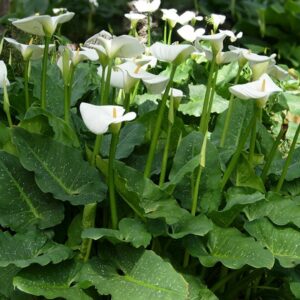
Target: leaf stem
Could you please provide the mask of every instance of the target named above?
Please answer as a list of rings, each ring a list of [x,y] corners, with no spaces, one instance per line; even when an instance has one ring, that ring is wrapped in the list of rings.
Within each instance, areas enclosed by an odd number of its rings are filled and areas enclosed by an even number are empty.
[[[266,181],[267,175],[274,158],[276,153],[276,151],[284,134],[286,131],[286,129],[282,126],[280,131],[275,140],[273,144],[270,152],[267,156],[267,158],[266,162],[262,171],[261,178],[263,181],[264,182]]]
[[[48,55],[50,40],[52,38],[45,36],[45,41],[43,58],[42,65],[41,87],[41,108],[45,110],[47,105],[46,100],[46,87],[47,73]]]
[[[168,45],[170,45],[172,40],[172,36],[173,28],[171,27],[169,27],[168,40]]]
[[[103,104],[104,100],[105,83],[105,74],[106,66],[103,66],[102,69],[101,79],[100,88],[100,96],[99,103],[100,105]]]
[[[124,107],[126,112],[128,112],[130,107],[130,100],[131,96],[130,98],[130,93],[125,93],[125,96],[123,104]]]
[[[117,229],[118,223],[118,219],[117,208],[115,191],[114,178],[114,163],[117,146],[119,138],[119,132],[115,133],[116,132],[112,132],[112,136],[109,155],[108,176],[108,185],[109,191],[110,207],[111,215],[112,229]]]
[[[147,36],[148,34],[147,40],[147,44],[149,48],[151,45],[151,16],[150,11],[147,16]]]
[[[276,192],[280,192],[281,189],[284,181],[287,174],[287,172],[294,154],[296,144],[299,136],[300,130],[300,123],[298,126],[292,142],[292,144],[289,151],[282,173],[275,189]]]
[[[110,87],[111,76],[112,70],[113,61],[110,57],[109,62],[107,68],[107,74],[106,76],[104,89],[103,96],[102,100],[101,105],[106,105],[108,102]]]
[[[158,140],[161,126],[163,118],[167,100],[169,93],[170,90],[173,83],[173,80],[177,66],[172,64],[171,72],[169,81],[162,98],[157,118],[156,123],[152,137],[149,151],[145,168],[144,173],[144,177],[148,178],[149,177],[151,173],[152,165]]]
[[[28,110],[30,105],[29,92],[28,82],[29,80],[29,70],[30,60],[25,60],[24,65],[24,84],[25,102],[25,107],[26,111]]]
[[[234,105],[234,96],[232,93],[229,100],[229,106],[226,115],[225,122],[224,126],[220,143],[220,147],[223,148],[225,143],[226,137],[227,135],[230,122],[233,109]],[[243,67],[240,66],[238,72],[238,73],[233,84],[236,85],[239,81]]]

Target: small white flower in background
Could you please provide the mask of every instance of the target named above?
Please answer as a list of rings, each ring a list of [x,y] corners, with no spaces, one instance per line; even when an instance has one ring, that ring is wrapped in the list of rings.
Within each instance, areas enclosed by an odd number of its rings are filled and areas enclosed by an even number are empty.
[[[127,13],[124,15],[129,21],[130,19],[131,25],[133,28],[137,26],[138,21],[142,20],[146,18],[146,15],[144,14],[137,13],[132,12],[128,13]]]
[[[103,49],[106,56],[111,59],[117,57],[126,58],[135,57],[141,55],[144,51],[145,47],[139,41],[139,40],[129,35],[113,36],[109,33],[105,31],[101,31],[101,32],[93,36],[87,40],[84,44],[85,46],[94,48],[96,50],[101,52]]]
[[[211,16],[206,19],[208,23],[213,25],[213,29],[215,33],[216,32],[219,26],[220,25],[224,23],[226,19],[226,16],[218,14],[211,14]]]
[[[44,56],[43,55],[44,49],[44,45],[36,45],[29,43],[28,45],[24,44],[22,44],[11,38],[5,38],[6,41],[12,45],[18,50],[20,51],[22,56],[24,60],[35,60],[39,59]],[[53,44],[49,45],[49,52],[55,48],[55,46],[56,45]]]
[[[139,1],[134,1],[132,2],[136,9],[139,13],[152,13],[158,10],[160,6],[161,2],[161,0],[152,0],[154,1],[146,0],[137,0]]]
[[[94,6],[94,7],[98,7],[99,5],[98,1],[96,0],[88,0],[90,4]]]
[[[282,89],[277,86],[267,74],[263,74],[258,80],[248,83],[235,85],[229,88],[229,90],[232,94],[241,99],[256,99],[262,108],[264,106],[267,100],[271,94],[282,91]]]
[[[201,28],[199,28],[195,30],[193,26],[189,25],[184,25],[184,26],[177,30],[177,33],[185,40],[192,43],[198,38],[205,34],[205,29]]]
[[[167,45],[160,42],[157,42],[151,46],[150,50],[153,56],[155,56],[158,60],[171,63],[177,65],[181,64],[183,62],[193,53],[195,49],[194,46],[185,44],[179,44]]]
[[[169,92],[169,97],[173,99],[173,100],[180,101],[181,101],[181,100],[184,96],[183,92],[181,92],[183,91],[175,88],[171,88]],[[163,95],[165,91],[163,91],[162,94]]]
[[[162,13],[163,13],[162,20],[168,22],[169,26],[172,28],[174,28],[179,21],[180,18],[178,14],[176,9],[161,9]]]
[[[224,33],[225,34],[229,37],[231,42],[235,42],[238,39],[242,38],[243,34],[244,33],[240,32],[236,34],[233,32],[229,30],[219,30],[220,33]]]
[[[85,125],[89,130],[95,134],[103,134],[107,132],[111,124],[117,124],[126,121],[130,121],[136,118],[136,112],[129,112],[125,114],[125,110],[122,106],[108,105],[99,106],[83,102],[80,105],[80,112]]]
[[[58,24],[61,24],[67,22],[72,19],[75,14],[72,12],[66,12],[66,13],[56,16],[52,17],[48,15],[36,15],[17,20],[12,22],[12,24],[21,30],[28,33],[40,36],[44,36],[51,37],[54,33],[56,29]]]
[[[54,15],[59,15],[67,12],[68,11],[67,8],[53,8],[52,11]]]
[[[4,61],[0,60],[0,88],[4,88],[4,86],[6,86],[10,85],[10,83],[7,77],[7,72],[6,63],[5,65]]]
[[[150,55],[146,55],[142,54],[142,55],[135,58],[125,58],[124,61],[127,62],[132,62],[141,67],[141,69],[146,70],[148,69],[148,67],[151,69],[156,67],[157,63],[157,58],[154,58],[156,57]]]
[[[288,71],[287,71],[275,64],[275,59],[273,64],[273,61],[269,66],[267,70],[267,73],[278,80],[282,81],[283,80],[287,79],[288,75],[289,75]]]
[[[201,16],[197,16],[195,12],[191,11],[187,11],[180,15],[179,19],[179,23],[182,25],[186,25],[190,22],[195,23],[197,21],[202,21],[203,19],[203,17]]]

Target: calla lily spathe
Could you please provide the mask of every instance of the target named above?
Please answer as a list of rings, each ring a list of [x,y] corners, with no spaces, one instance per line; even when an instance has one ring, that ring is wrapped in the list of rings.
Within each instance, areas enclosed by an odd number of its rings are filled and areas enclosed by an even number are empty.
[[[154,1],[148,0],[137,0],[139,1],[134,1],[133,4],[138,12],[141,13],[151,13],[155,12],[159,8],[161,4],[161,0],[152,0]]]
[[[0,88],[4,88],[2,87],[10,85],[10,83],[7,77],[7,68],[5,63],[3,62],[5,61],[0,60]]]
[[[178,65],[185,61],[195,50],[195,49],[192,45],[182,44],[177,44],[167,45],[160,42],[157,42],[149,48],[153,56],[155,56],[158,60],[174,64],[174,65]]]
[[[195,30],[193,26],[189,25],[184,25],[184,26],[177,30],[177,33],[185,40],[192,43],[198,38],[200,38],[205,33],[205,29],[201,28],[199,28]]]
[[[125,109],[121,106],[107,105],[99,106],[83,102],[80,105],[80,112],[83,120],[87,128],[92,132],[97,135],[106,133],[108,131],[110,124],[117,124],[126,121],[130,121],[136,118],[136,112],[129,112],[125,114]]]
[[[138,21],[142,20],[146,18],[146,15],[144,14],[137,13],[131,12],[130,13],[126,13],[124,16],[129,20],[130,20],[132,27],[135,27],[137,25]]]
[[[56,29],[58,24],[61,24],[67,22],[72,19],[75,14],[72,12],[66,12],[66,13],[56,16],[50,17],[52,16],[46,15],[36,15],[17,20],[11,23],[15,26],[21,30],[28,33],[40,36],[44,36],[51,37],[54,33]]]
[[[229,91],[238,98],[247,100],[248,99],[253,99],[260,100],[261,107],[262,105],[263,107],[265,103],[271,94],[282,91],[282,89],[275,84],[272,80],[267,74],[263,74],[258,80],[248,83],[235,85],[229,88]]]
[[[219,26],[220,25],[224,23],[226,19],[226,16],[225,15],[215,14],[211,14],[211,16],[207,18],[207,22],[213,25],[214,32],[216,32]]]
[[[5,38],[6,41],[12,45],[18,50],[20,51],[22,56],[25,61],[28,60],[36,60],[41,58],[42,56],[43,58],[44,49],[44,45],[37,45],[31,44],[25,45],[27,44],[22,44],[18,42],[14,39],[10,38]],[[49,45],[49,52],[55,48],[55,46],[56,45],[53,44]]]
[[[137,39],[129,35],[113,36],[109,33],[105,31],[101,31],[101,32],[93,36],[86,41],[84,45],[90,47],[94,48],[96,50],[101,52],[107,56],[108,58],[112,59],[116,57],[127,58],[135,57],[140,55],[144,52],[145,48]]]

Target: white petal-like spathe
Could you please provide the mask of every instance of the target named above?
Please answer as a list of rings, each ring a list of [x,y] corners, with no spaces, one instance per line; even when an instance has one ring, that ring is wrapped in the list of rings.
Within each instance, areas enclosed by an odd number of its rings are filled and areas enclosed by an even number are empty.
[[[133,4],[137,10],[138,12],[143,13],[151,13],[156,11],[160,7],[161,1],[162,0],[155,0],[151,1],[145,0],[137,0],[139,1],[134,1]]]
[[[168,45],[158,42],[157,42],[149,48],[153,56],[155,56],[158,60],[171,63],[178,65],[185,61],[195,49],[193,46],[184,44],[178,45]]]
[[[170,27],[173,28],[174,28],[177,23],[178,23],[180,18],[178,14],[176,9],[161,9],[161,10],[163,13],[162,20],[167,21]]]
[[[124,115],[125,109],[120,106],[108,105],[100,106],[94,105],[87,103],[80,103],[80,112],[83,120],[87,128],[92,132],[96,134],[103,134],[108,131],[110,124],[116,123],[120,123],[124,121],[128,121],[133,120],[136,116],[135,112],[131,112]]]
[[[205,29],[201,28],[199,28],[195,30],[193,26],[189,25],[184,25],[184,26],[177,30],[177,32],[183,39],[192,43],[193,42],[198,38],[205,34]]]
[[[272,80],[267,74],[264,74],[257,80],[249,83],[236,85],[229,88],[229,91],[237,97],[241,99],[266,99],[273,93],[282,91]]]
[[[215,30],[220,26],[218,25],[220,25],[224,23],[226,19],[226,16],[218,14],[211,14],[210,19],[209,17],[209,21],[213,26]]]
[[[1,59],[0,61],[0,88],[3,88],[4,85],[8,86],[10,84],[7,78],[7,69],[5,64]]]
[[[148,93],[153,94],[160,94],[165,90],[167,85],[169,81],[169,78],[164,76],[158,75],[156,75],[148,79],[144,79],[143,82],[145,85],[147,89]]]
[[[273,77],[274,77],[278,80],[285,80],[288,76],[289,72],[280,67],[274,64],[270,66],[267,72],[269,74]]]
[[[223,47],[223,43],[224,39],[228,36],[224,33],[220,33],[209,35],[203,35],[196,40],[205,40],[210,42],[213,52],[214,52],[216,56],[218,52],[222,51]],[[198,42],[197,44],[196,42],[196,48],[197,46]]]
[[[138,21],[146,18],[146,15],[145,14],[141,14],[132,12],[128,13],[127,12],[124,16],[128,19],[133,22],[137,22]]]
[[[48,15],[37,15],[25,18],[12,22],[13,25],[25,32],[36,35],[42,36],[46,36],[51,37],[54,33],[58,24],[64,23],[68,21],[73,18],[74,14],[73,12],[67,12],[67,13],[59,15],[59,16],[52,17]]]

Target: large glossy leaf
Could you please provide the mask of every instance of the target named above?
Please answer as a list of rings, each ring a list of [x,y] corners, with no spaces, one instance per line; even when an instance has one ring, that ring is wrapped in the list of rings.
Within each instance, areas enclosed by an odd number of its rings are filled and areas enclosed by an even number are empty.
[[[6,267],[11,264],[23,268],[35,263],[37,264],[44,265],[48,264],[51,262],[55,264],[67,259],[72,255],[72,251],[67,247],[56,243],[52,241],[48,240],[47,236],[41,233],[35,232],[29,232],[25,234],[18,233],[13,236],[6,232],[0,232],[0,267]]]
[[[188,284],[181,275],[174,270],[170,263],[166,262],[152,251],[132,248],[121,246],[114,249],[108,249],[101,258],[94,258],[83,268],[82,273],[81,280],[90,282],[90,284],[95,286],[99,293],[103,295],[112,295],[112,300],[172,300],[176,299],[181,300],[186,300],[188,297]]]
[[[135,247],[137,248],[141,246],[146,247],[150,244],[151,240],[151,234],[147,230],[145,225],[140,221],[136,219],[124,218],[119,223],[119,230],[115,230],[104,228],[93,228],[85,229],[82,234],[82,238],[89,238],[95,240],[100,239],[104,237],[111,238],[118,241],[131,243]]]
[[[34,134],[31,134],[20,128],[16,128],[13,132],[13,141],[17,148],[20,154],[20,160],[22,164],[26,169],[34,172],[36,181],[38,185],[43,192],[49,192],[53,194],[55,198],[65,201],[69,201],[74,205],[84,204],[102,201],[105,197],[106,187],[102,181],[96,169],[90,167],[88,163],[84,161],[80,152],[76,149],[68,147],[49,138]]]
[[[200,132],[196,131],[190,132],[190,134],[183,138],[178,148],[173,161],[173,165],[169,175],[170,182],[168,184],[168,189],[176,187],[174,196],[181,201],[184,207],[190,209],[191,205],[192,191],[194,187],[193,185],[196,179],[196,175],[199,165],[199,157],[203,138]],[[221,192],[220,182],[222,174],[217,150],[214,145],[207,141],[207,144],[205,166],[202,172],[199,190],[198,207],[200,210],[206,212],[216,210],[220,204]]]
[[[211,291],[202,283],[200,279],[191,275],[184,275],[185,280],[188,282],[189,286],[189,295],[188,300],[218,300],[218,298],[214,295],[212,291]]]
[[[291,268],[296,265],[300,264],[300,250],[299,246],[300,242],[300,231],[292,228],[288,228],[276,227],[269,221],[265,218],[255,220],[244,225],[245,229],[254,237],[265,247],[270,251],[283,267],[287,268]]]
[[[44,117],[46,118],[53,132],[53,134],[48,131],[48,135],[51,136],[53,135],[54,140],[55,140],[69,146],[79,147],[79,143],[78,138],[76,134],[72,128],[61,118],[57,117],[51,113],[42,109],[38,107],[31,107],[26,113],[24,120],[23,119],[19,126],[31,132],[43,134],[44,133],[38,129],[43,121],[41,123],[41,118]]]
[[[126,124],[120,131],[120,136],[117,148],[116,155],[116,159],[123,159],[128,157],[133,151],[136,146],[140,145],[144,142],[146,130],[145,126],[142,123],[136,122]],[[102,155],[107,157],[109,154],[110,143],[111,139],[111,135],[105,135],[103,139],[101,153]]]
[[[180,104],[178,111],[179,111],[186,115],[198,117],[201,116],[205,96],[206,86],[204,85],[189,85],[190,100],[189,102]],[[212,112],[221,113],[227,109],[228,105],[228,101],[223,98],[217,94],[215,94],[214,99],[214,101],[212,107]]]
[[[49,299],[63,298],[69,300],[86,300],[91,299],[76,283],[76,278],[77,274],[80,269],[80,265],[71,261],[67,261],[57,265],[51,265],[44,267],[34,265],[21,271],[13,280],[14,287],[26,293],[37,296],[43,296]]]
[[[198,257],[203,266],[210,267],[214,266],[217,262],[221,262],[226,267],[234,269],[238,269],[246,265],[248,265],[257,268],[266,268],[271,269],[274,263],[274,259],[271,253],[267,250],[259,243],[252,238],[246,236],[234,228],[230,228],[226,229],[218,227],[214,227],[214,229],[208,233],[208,240],[206,245],[202,240],[196,238],[189,238],[186,243],[189,253],[193,256]]]
[[[2,300],[1,295],[3,295],[8,298],[12,296],[11,295],[13,292],[13,283],[12,285],[13,278],[21,269],[13,265],[9,265],[9,266],[1,268],[0,269],[0,300],[1,298]]]
[[[274,193],[269,193],[266,200],[250,205],[243,210],[246,214],[249,221],[252,221],[264,217],[268,217],[274,224],[279,225],[286,225],[290,223],[294,224],[300,228],[300,201],[289,197],[284,197],[278,194]]]
[[[0,224],[4,227],[9,227],[15,231],[25,230],[32,225],[36,225],[41,229],[54,226],[61,222],[64,216],[64,208],[62,203],[52,198],[50,194],[46,194],[42,193],[36,184],[32,173],[23,168],[17,158],[0,150]]]

